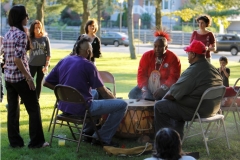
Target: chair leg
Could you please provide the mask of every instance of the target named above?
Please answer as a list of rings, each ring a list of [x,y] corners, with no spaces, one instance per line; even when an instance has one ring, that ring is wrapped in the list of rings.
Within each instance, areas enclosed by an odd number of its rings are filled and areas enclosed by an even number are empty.
[[[54,133],[55,129],[56,121],[57,121],[55,117],[52,129],[52,131],[49,144],[51,146]]]
[[[205,134],[205,132],[203,128],[202,123],[199,122],[200,126],[202,132],[203,140],[204,141],[207,152],[208,156],[209,154],[209,150],[207,142],[207,138]]]
[[[221,122],[223,126],[224,131],[226,140],[227,142],[228,148],[230,149],[229,141],[228,138],[226,129],[224,121],[224,119],[222,119]]]
[[[72,135],[75,141],[76,139],[75,135],[72,129],[70,124],[69,123],[68,121],[67,123],[69,128]],[[62,121],[62,123],[63,123],[63,122]]]
[[[57,106],[57,101],[54,106],[54,109],[52,114],[51,119],[48,130],[49,133],[52,123],[53,123],[53,120]]]
[[[240,116],[238,112],[235,114],[234,110],[233,113],[234,119],[236,127],[236,128],[238,132],[239,133],[240,133],[239,126],[238,127],[237,117],[238,116],[239,121],[240,120],[239,116],[240,118]],[[237,114],[237,116],[235,115]]]

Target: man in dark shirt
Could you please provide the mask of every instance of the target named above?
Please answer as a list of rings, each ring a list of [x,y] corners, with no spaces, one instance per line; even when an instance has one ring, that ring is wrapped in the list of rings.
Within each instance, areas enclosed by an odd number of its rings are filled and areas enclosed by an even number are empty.
[[[176,83],[172,85],[169,91],[162,100],[158,101],[155,105],[154,110],[155,116],[155,129],[156,133],[160,128],[169,127],[174,129],[179,132],[182,139],[183,135],[183,130],[185,121],[189,121],[193,117],[194,113],[204,91],[211,87],[223,85],[222,77],[216,68],[208,62],[205,58],[205,46],[202,42],[194,40],[191,45],[185,48],[186,53],[187,52],[190,65],[182,74]],[[213,115],[219,110],[214,110],[214,105],[210,104],[210,105],[201,106],[199,110],[200,116],[204,117],[208,117]]]

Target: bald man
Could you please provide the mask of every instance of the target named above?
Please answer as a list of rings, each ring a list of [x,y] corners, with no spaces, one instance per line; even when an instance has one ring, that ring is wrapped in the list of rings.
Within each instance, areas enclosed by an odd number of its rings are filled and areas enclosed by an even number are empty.
[[[118,144],[111,141],[112,137],[115,133],[120,123],[124,116],[127,109],[127,103],[124,101],[119,99],[115,99],[114,95],[105,87],[94,64],[89,61],[92,56],[92,47],[90,39],[88,36],[84,36],[77,42],[76,51],[77,55],[68,56],[62,60],[57,64],[46,78],[44,84],[47,88],[53,89],[58,84],[65,85],[73,87],[78,90],[89,104],[90,108],[90,113],[94,116],[108,114],[108,118],[99,131],[100,136],[103,141],[103,145],[108,146],[118,146]],[[78,115],[82,116],[85,112],[85,106],[77,105],[70,103],[59,102],[58,108],[65,113],[72,115]],[[92,88],[97,89],[104,99],[109,99],[107,100],[94,100],[91,91]],[[93,139],[92,144],[100,144],[98,140]],[[97,139],[96,132],[92,135]]]
[[[128,95],[130,99],[141,99],[141,98],[145,99],[160,100],[174,83],[178,80],[181,70],[181,64],[179,58],[172,52],[168,48],[168,34],[161,31],[156,31],[155,34],[156,38],[154,42],[154,49],[149,51],[145,52],[141,58],[139,65],[137,77],[137,86],[130,91]]]

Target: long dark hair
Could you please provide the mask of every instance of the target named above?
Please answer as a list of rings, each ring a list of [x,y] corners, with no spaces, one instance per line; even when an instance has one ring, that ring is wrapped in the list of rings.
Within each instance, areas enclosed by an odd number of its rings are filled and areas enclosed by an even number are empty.
[[[21,5],[17,5],[13,6],[10,10],[8,17],[8,22],[10,26],[13,26],[19,29],[24,32],[24,28],[23,27],[22,22],[27,16],[28,18],[28,14],[27,14],[25,6]]]
[[[38,20],[36,20],[33,22],[32,23],[29,30],[30,34],[30,38],[34,38],[35,37],[34,32],[35,24],[40,24],[41,28],[41,31],[40,31],[43,37],[44,33],[44,31],[42,23]]]
[[[163,128],[157,132],[155,139],[155,152],[153,155],[153,157],[169,160],[177,160],[181,158],[182,156],[181,142],[179,134],[174,130],[170,128]]]

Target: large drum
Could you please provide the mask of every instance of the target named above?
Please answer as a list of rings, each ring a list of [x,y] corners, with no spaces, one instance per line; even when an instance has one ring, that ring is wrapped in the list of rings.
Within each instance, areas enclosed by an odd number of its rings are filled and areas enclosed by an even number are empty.
[[[142,135],[154,136],[154,124],[153,126],[154,118],[154,113],[153,108],[155,103],[154,101],[150,101],[142,100],[138,101],[135,99],[128,99],[130,100],[125,100],[128,104],[128,109],[124,117],[117,130],[115,135],[118,137],[125,138],[137,138],[141,136]]]

